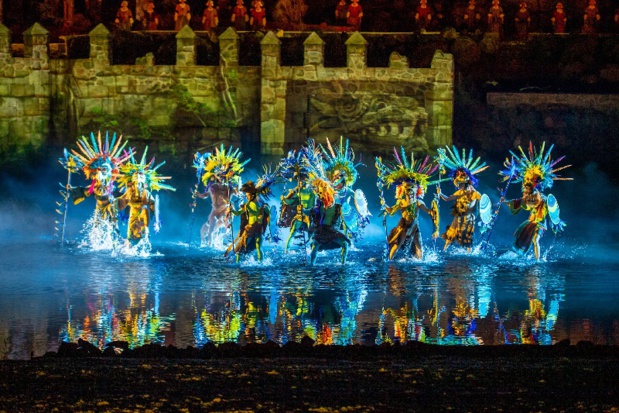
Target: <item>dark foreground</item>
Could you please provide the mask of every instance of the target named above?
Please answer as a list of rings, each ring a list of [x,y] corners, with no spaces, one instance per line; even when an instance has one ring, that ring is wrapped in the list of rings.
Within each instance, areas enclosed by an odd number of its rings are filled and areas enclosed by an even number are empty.
[[[234,345],[181,350],[154,346],[124,351],[121,356],[106,355],[86,346],[63,347],[56,353],[28,361],[0,361],[0,412],[57,411],[61,412],[206,411],[346,412],[357,411],[436,411],[479,412],[483,411],[542,412],[562,411],[619,412],[619,347],[602,347],[580,343],[574,346],[561,344],[550,347],[516,346],[486,347],[438,347],[415,343],[400,346],[360,347],[313,346],[293,343],[282,347],[271,344],[241,347]]]

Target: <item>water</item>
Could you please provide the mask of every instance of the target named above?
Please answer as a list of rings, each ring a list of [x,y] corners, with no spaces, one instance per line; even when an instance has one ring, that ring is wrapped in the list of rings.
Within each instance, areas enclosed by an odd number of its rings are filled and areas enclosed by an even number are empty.
[[[298,341],[306,335],[323,344],[376,344],[414,340],[444,345],[552,344],[565,339],[612,345],[619,344],[619,270],[618,189],[592,167],[574,171],[575,183],[558,183],[553,190],[561,205],[562,217],[569,223],[564,234],[556,238],[548,232],[542,240],[542,260],[509,254],[513,231],[526,216],[511,216],[503,210],[487,251],[469,253],[454,247],[442,253],[442,241],[432,242],[429,218],[421,217],[421,229],[424,239],[424,259],[383,260],[384,232],[380,219],[374,216],[363,240],[353,248],[345,265],[339,265],[336,251],[320,253],[315,268],[304,264],[306,258],[301,249],[284,257],[282,244],[265,243],[265,260],[260,264],[250,257],[239,264],[225,260],[221,250],[198,248],[198,231],[208,212],[208,203],[200,204],[193,218],[189,213],[189,182],[176,183],[178,192],[161,194],[163,230],[151,238],[152,248],[141,254],[92,250],[83,244],[82,224],[92,215],[93,204],[87,201],[70,208],[67,229],[68,245],[62,249],[52,236],[57,183],[2,180],[5,197],[0,200],[0,358],[25,359],[56,350],[61,342],[83,338],[102,348],[109,341],[124,340],[135,346],[151,343],[184,347],[231,341],[241,343]],[[359,178],[374,213],[378,204],[373,171],[369,170]],[[449,205],[441,205],[442,226],[449,222]],[[479,190],[496,198],[491,182]],[[49,179],[62,181],[63,170]],[[193,239],[188,235],[193,220]],[[189,180],[193,171],[183,171]],[[395,225],[396,217],[387,226]]]

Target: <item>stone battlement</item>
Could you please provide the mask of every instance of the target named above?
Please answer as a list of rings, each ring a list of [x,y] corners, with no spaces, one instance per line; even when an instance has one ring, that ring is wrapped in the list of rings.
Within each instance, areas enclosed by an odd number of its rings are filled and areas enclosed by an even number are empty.
[[[24,57],[14,57],[11,52],[10,31],[0,24],[0,139],[8,146],[43,145],[53,129],[72,142],[77,135],[88,132],[102,114],[118,118],[129,117],[140,120],[152,128],[167,128],[175,134],[199,130],[200,140],[188,144],[199,146],[214,140],[241,141],[259,143],[262,154],[281,155],[310,137],[317,138],[346,136],[359,150],[371,150],[381,142],[386,146],[400,146],[421,152],[451,143],[452,132],[454,67],[452,55],[436,50],[430,68],[410,68],[406,57],[392,52],[388,67],[367,67],[367,42],[361,33],[353,32],[346,41],[347,67],[324,67],[325,41],[316,33],[311,33],[304,42],[304,66],[281,66],[281,40],[271,31],[261,39],[261,66],[239,66],[240,43],[238,33],[231,27],[219,36],[220,65],[216,66],[196,65],[196,33],[187,26],[176,34],[176,61],[174,65],[155,65],[152,53],[139,58],[134,65],[112,65],[111,34],[105,26],[99,25],[89,33],[90,57],[81,59],[49,58],[48,32],[37,23],[24,34]],[[218,122],[187,109],[187,100],[218,115]]]

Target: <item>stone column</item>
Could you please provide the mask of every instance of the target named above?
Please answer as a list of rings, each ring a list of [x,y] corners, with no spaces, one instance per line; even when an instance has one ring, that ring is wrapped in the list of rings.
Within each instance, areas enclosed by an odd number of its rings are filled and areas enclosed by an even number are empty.
[[[99,24],[89,33],[90,43],[90,57],[97,65],[106,66],[110,65],[112,57],[112,53],[110,45],[110,32],[103,24]]]
[[[7,27],[0,23],[0,62],[5,62],[10,61],[12,57],[11,54],[10,46],[11,32]]]
[[[262,58],[261,73],[262,78],[261,83],[261,153],[269,155],[284,155],[285,129],[286,103],[286,98],[287,80],[280,77],[281,69],[280,65],[281,49],[281,45],[279,40],[272,32],[268,32],[261,43]]]
[[[35,63],[33,63],[33,69],[49,69],[48,40],[48,35],[49,33],[44,27],[37,23],[36,23],[24,32],[24,58],[32,58]]]
[[[186,24],[176,35],[177,46],[176,59],[176,66],[195,66],[196,64],[195,40],[196,36],[194,31]]]
[[[324,41],[313,31],[304,42],[304,65],[324,66]]]
[[[229,27],[219,36],[220,56],[220,65],[225,67],[229,66],[236,67],[239,63],[239,55],[240,43],[238,34],[233,27]]]
[[[347,52],[347,68],[352,69],[362,70],[366,68],[367,56],[367,42],[359,32],[354,32],[346,42]]]
[[[441,52],[437,49],[432,60],[431,68],[436,70],[435,74],[434,81],[425,92],[425,105],[428,116],[428,123],[427,138],[429,146],[433,148],[452,144],[453,134],[453,94],[454,68],[453,55]]]

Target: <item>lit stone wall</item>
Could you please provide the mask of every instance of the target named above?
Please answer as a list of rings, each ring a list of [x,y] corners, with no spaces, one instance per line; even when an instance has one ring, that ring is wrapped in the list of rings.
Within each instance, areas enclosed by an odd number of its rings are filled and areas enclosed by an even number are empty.
[[[9,31],[0,24],[0,137],[3,150],[9,150],[12,145],[42,146],[50,135],[50,124],[61,141],[74,142],[76,132],[85,133],[104,116],[137,119],[151,127],[171,128],[174,134],[182,130],[196,130],[196,139],[177,143],[188,152],[219,141],[238,142],[243,130],[245,142],[259,142],[262,154],[281,155],[308,136],[336,138],[343,134],[364,149],[370,150],[397,145],[420,151],[426,151],[452,142],[454,60],[451,55],[436,51],[430,68],[409,68],[407,58],[394,53],[387,68],[370,68],[366,66],[367,42],[360,33],[354,32],[347,41],[347,67],[324,68],[324,41],[314,32],[305,40],[304,65],[299,67],[283,67],[280,62],[281,42],[271,31],[261,41],[262,63],[259,67],[239,65],[239,37],[231,27],[219,37],[220,66],[201,66],[196,64],[196,34],[187,26],[176,35],[176,65],[155,65],[153,55],[142,56],[134,65],[112,65],[110,32],[101,24],[90,33],[90,56],[85,59],[49,59],[47,32],[36,23],[24,36],[24,58],[11,57]],[[225,121],[204,117],[183,108],[181,101],[188,98],[193,102],[204,105]]]

